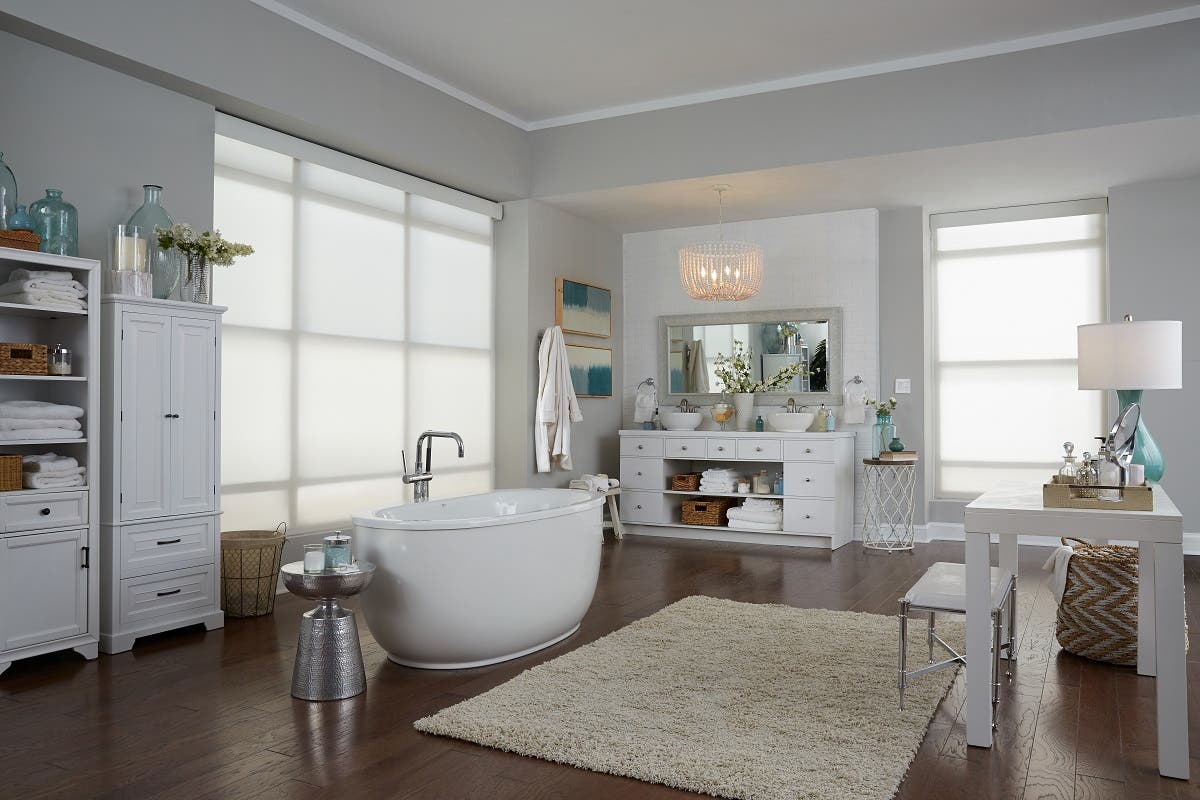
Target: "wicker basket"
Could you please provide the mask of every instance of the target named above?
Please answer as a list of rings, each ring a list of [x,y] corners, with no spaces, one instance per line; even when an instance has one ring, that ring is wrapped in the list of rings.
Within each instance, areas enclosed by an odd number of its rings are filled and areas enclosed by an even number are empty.
[[[671,481],[671,489],[674,491],[698,491],[701,479],[701,473],[686,473],[672,476]]]
[[[734,504],[734,500],[729,498],[697,498],[699,499],[685,501],[682,506],[682,523],[686,525],[711,526],[721,526],[727,524],[726,512]]]
[[[0,491],[16,491],[23,489],[22,455],[0,455]]]
[[[275,531],[255,530],[221,532],[222,609],[228,617],[253,617],[268,614],[273,611],[283,546],[286,540],[286,523],[281,523]]]
[[[18,375],[46,375],[48,371],[48,349],[46,345],[32,344],[0,343],[0,373]]]
[[[1091,659],[1121,665],[1135,665],[1137,660],[1139,553],[1136,547],[1112,545],[1096,545],[1076,539],[1063,539],[1064,544],[1070,543],[1074,549],[1069,565],[1064,596],[1058,607],[1056,623],[1056,637],[1063,650]]]
[[[42,237],[32,231],[18,230],[2,230],[0,233],[0,246],[30,251],[38,251]]]

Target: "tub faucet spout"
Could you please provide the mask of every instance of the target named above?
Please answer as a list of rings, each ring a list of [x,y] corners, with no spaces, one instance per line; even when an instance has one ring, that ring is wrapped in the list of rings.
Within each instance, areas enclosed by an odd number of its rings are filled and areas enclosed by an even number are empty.
[[[463,439],[456,432],[427,430],[418,437],[416,448],[417,457],[414,473],[408,473],[406,454],[402,450],[402,464],[405,473],[402,478],[403,482],[412,484],[414,488],[414,502],[427,502],[429,498],[429,482],[433,479],[431,458],[433,438],[446,438],[454,440],[458,447],[458,457],[463,458],[465,454]]]

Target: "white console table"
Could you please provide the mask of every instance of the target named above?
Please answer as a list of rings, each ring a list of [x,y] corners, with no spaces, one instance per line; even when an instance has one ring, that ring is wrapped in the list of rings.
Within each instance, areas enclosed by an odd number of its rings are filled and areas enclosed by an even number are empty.
[[[629,533],[828,548],[835,549],[854,539],[854,432],[809,433],[710,431],[621,430],[620,435],[621,469],[621,517]],[[783,502],[784,523],[782,532],[749,532],[722,527],[686,526],[680,521],[683,501],[698,497],[772,497]],[[748,476],[765,468],[770,475],[784,473],[784,495],[744,495],[670,490],[671,476],[714,467],[727,467]],[[641,526],[650,526],[653,530],[637,530]]]
[[[984,654],[990,651],[989,576],[991,534],[999,538],[999,567],[1017,574],[1017,539],[1020,534],[1138,541],[1139,552],[1138,674],[1156,677],[1159,774],[1186,780],[1189,775],[1188,719],[1185,612],[1181,514],[1162,488],[1155,487],[1153,512],[1043,508],[1040,484],[1003,484],[981,495],[966,507],[967,653]],[[976,747],[992,746],[990,678],[989,670],[967,668],[967,743]]]

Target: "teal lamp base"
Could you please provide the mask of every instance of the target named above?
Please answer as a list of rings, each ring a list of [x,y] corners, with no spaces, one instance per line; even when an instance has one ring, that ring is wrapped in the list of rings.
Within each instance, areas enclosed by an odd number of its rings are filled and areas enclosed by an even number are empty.
[[[1142,415],[1139,419],[1136,431],[1134,453],[1132,459],[1132,463],[1143,465],[1147,483],[1153,485],[1160,481],[1164,473],[1164,460],[1160,450],[1147,429]],[[1122,412],[1132,404],[1141,402],[1142,390],[1116,390],[1120,406]]]

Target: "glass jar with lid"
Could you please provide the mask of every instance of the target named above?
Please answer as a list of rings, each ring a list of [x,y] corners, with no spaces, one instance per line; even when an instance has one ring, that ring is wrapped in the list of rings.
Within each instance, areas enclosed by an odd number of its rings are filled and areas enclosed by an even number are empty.
[[[54,376],[68,376],[72,375],[72,353],[70,349],[62,344],[56,344],[51,350],[48,361],[48,374]]]
[[[1073,454],[1074,444],[1068,441],[1063,444],[1063,448],[1065,453],[1063,457],[1063,464],[1058,471],[1059,483],[1075,483],[1078,473],[1078,468],[1076,464],[1076,458]]]

